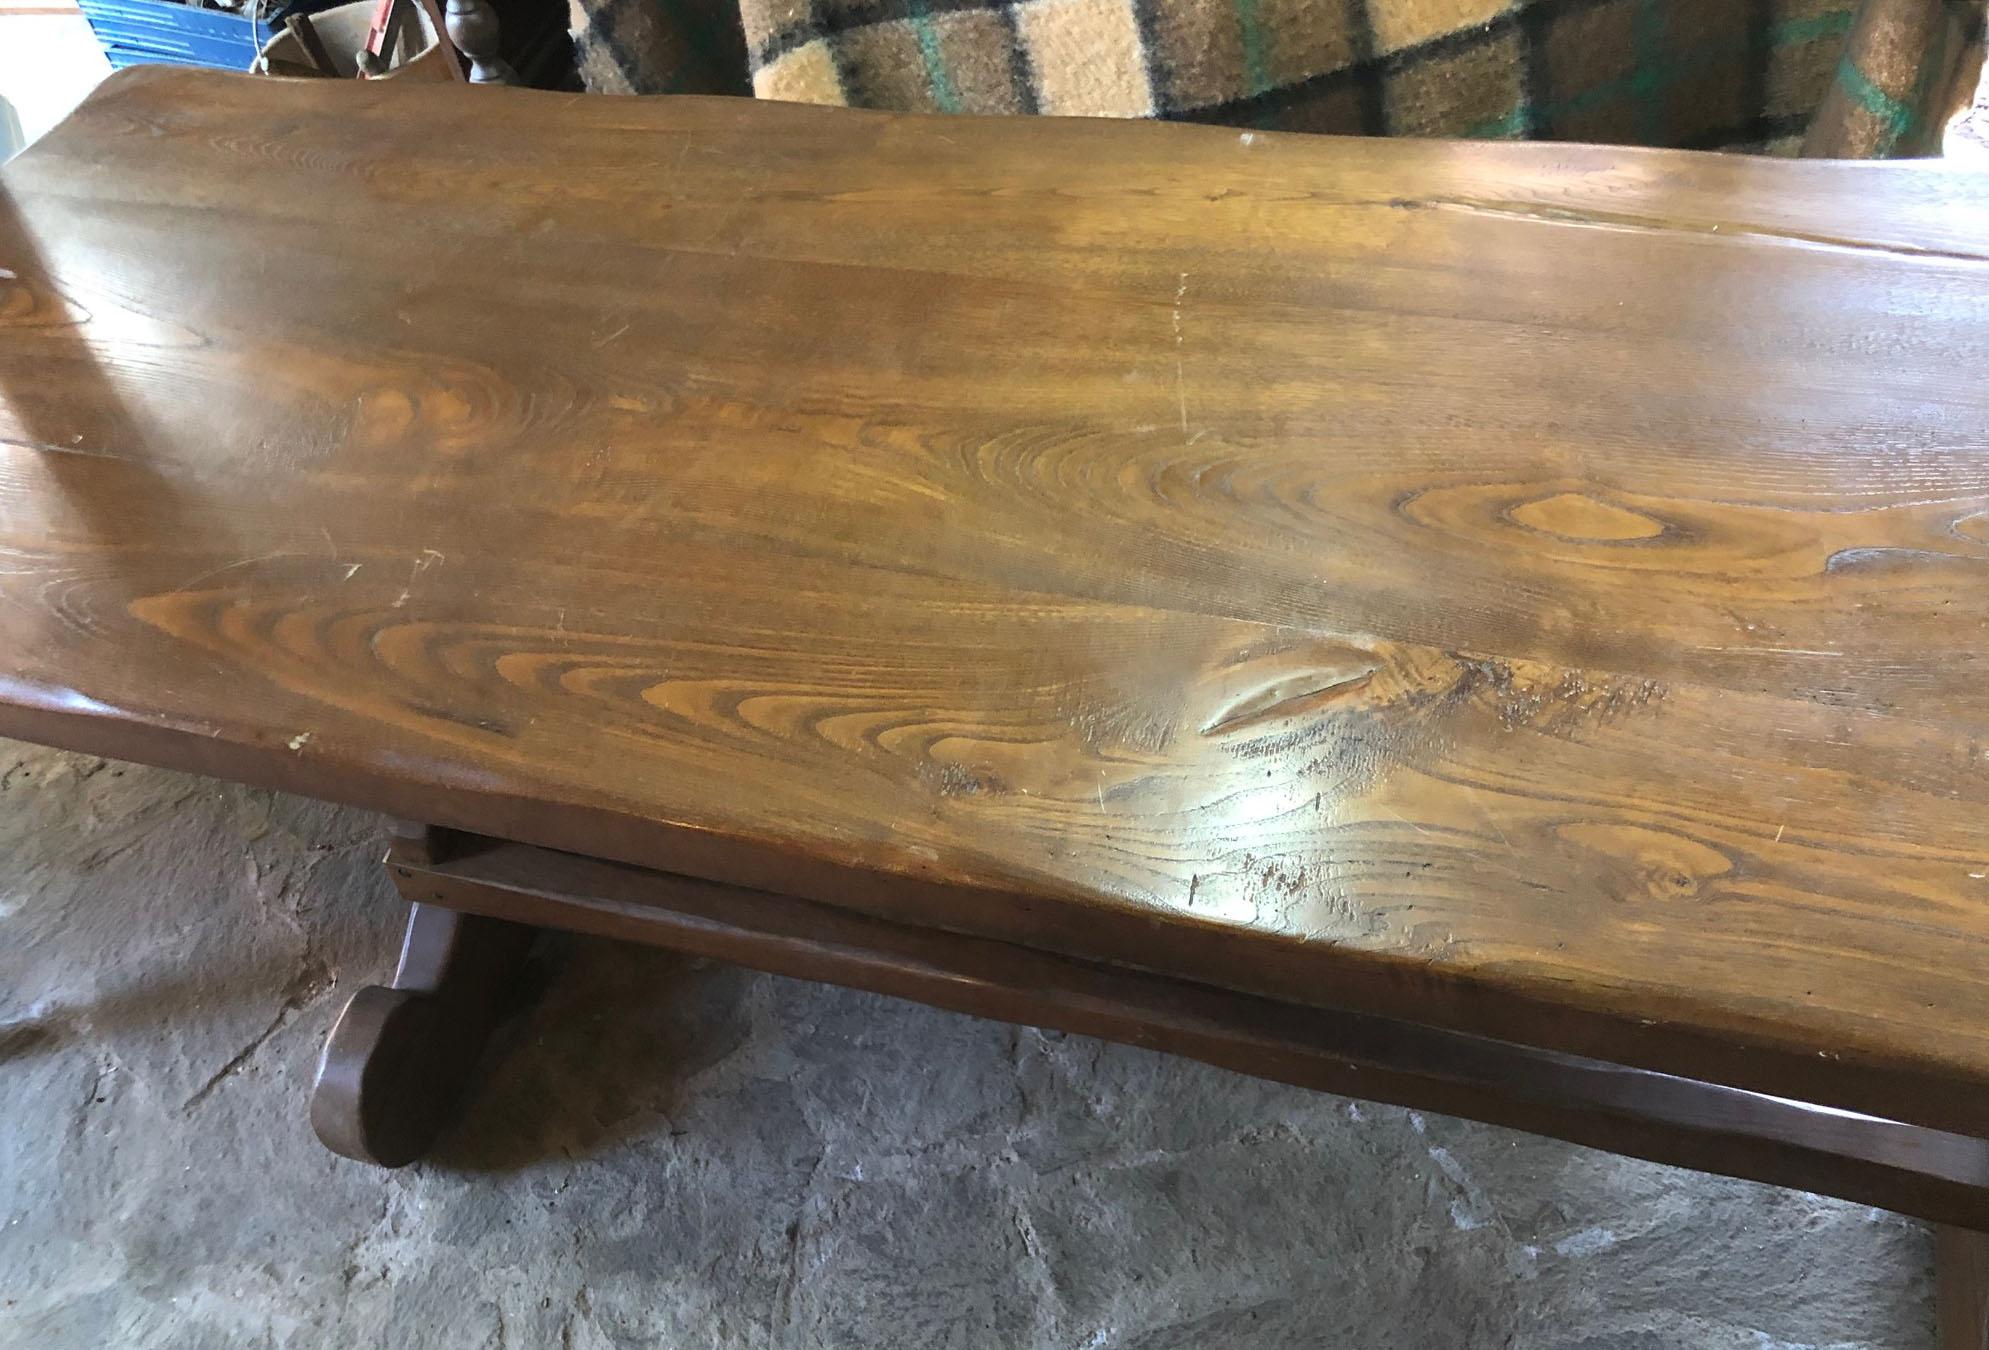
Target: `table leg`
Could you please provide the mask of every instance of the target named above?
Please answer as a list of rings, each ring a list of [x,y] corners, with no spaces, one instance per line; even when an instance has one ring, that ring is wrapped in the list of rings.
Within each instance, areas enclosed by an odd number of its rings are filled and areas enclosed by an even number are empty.
[[[1989,1234],[1943,1224],[1936,1229],[1936,1279],[1940,1350],[1989,1350]]]
[[[329,1037],[320,1062],[310,1110],[313,1128],[324,1145],[347,1157],[391,1167],[407,1164],[424,1153],[455,1107],[537,929],[530,926],[418,903],[412,905],[398,967],[391,985],[362,987],[351,999]],[[397,831],[396,851],[429,846]]]

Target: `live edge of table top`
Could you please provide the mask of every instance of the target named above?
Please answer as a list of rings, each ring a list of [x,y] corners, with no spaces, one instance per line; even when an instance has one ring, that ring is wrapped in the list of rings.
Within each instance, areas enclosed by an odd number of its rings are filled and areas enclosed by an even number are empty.
[[[1581,147],[1349,141],[1175,126],[918,118],[703,99],[632,100],[146,71],[120,74],[0,178],[0,733],[135,758],[1320,1006],[1353,1008],[1978,1134],[1989,1122],[1989,183],[1935,166],[1775,162]]]

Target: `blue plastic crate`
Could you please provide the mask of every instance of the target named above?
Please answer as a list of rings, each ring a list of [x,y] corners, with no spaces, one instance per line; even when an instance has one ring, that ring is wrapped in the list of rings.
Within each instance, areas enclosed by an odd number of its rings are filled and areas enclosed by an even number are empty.
[[[198,8],[165,0],[79,0],[80,6],[113,68],[146,63],[164,63],[246,70],[274,31],[268,23],[225,11]]]

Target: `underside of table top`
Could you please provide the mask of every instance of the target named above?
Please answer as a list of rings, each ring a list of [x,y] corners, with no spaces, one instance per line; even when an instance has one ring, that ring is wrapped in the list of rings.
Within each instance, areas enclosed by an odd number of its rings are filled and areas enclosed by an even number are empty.
[[[144,71],[118,76],[0,178],[0,733],[214,773],[472,830],[1327,1007],[1356,1009],[1974,1133],[1989,1132],[1989,392],[1989,186],[1930,166],[1788,163],[1584,147],[1368,142],[1151,125],[918,118],[703,99],[630,100]]]

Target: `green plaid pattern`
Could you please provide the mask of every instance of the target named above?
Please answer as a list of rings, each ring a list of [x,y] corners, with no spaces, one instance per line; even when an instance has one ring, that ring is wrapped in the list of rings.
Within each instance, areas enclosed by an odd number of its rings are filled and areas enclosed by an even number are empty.
[[[1867,0],[1860,10],[1803,145],[1805,155],[1864,158],[1937,153],[1945,116],[1968,103],[1982,70],[1982,4],[1935,0]]]
[[[1814,153],[1881,155],[1918,149],[1937,105],[1964,71],[1963,53],[1980,44],[1981,0],[1448,0],[739,0],[738,29],[753,92],[765,98],[922,111],[1159,117],[1311,132],[1568,140],[1791,152],[1805,144]],[[579,48],[590,87],[657,92],[697,88],[683,42],[663,62],[639,69],[582,34]],[[724,0],[577,0],[598,32],[603,16],[636,9],[653,18]],[[711,30],[710,15],[690,27]]]

